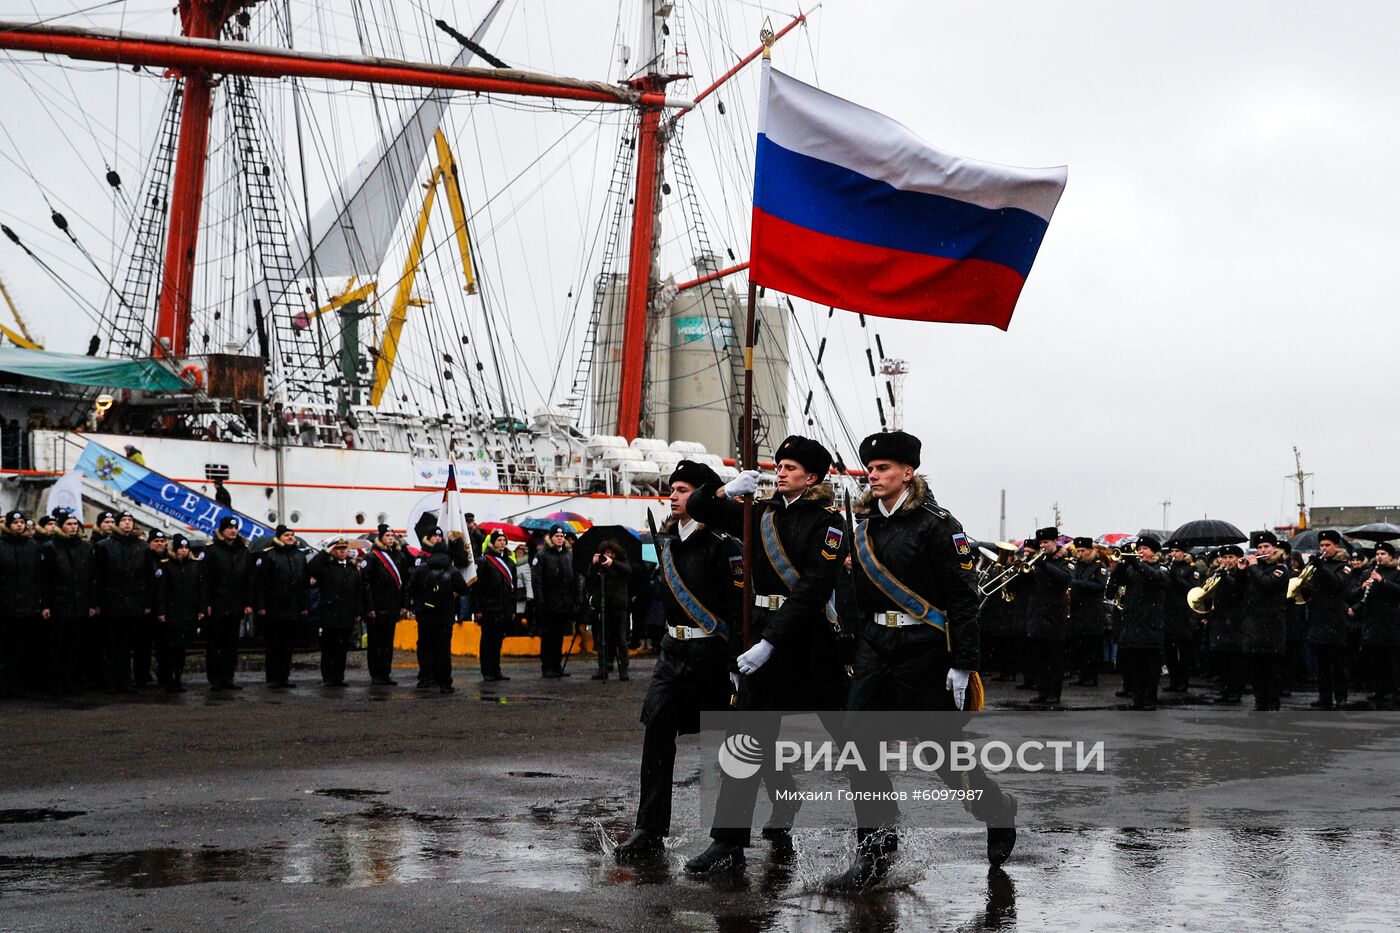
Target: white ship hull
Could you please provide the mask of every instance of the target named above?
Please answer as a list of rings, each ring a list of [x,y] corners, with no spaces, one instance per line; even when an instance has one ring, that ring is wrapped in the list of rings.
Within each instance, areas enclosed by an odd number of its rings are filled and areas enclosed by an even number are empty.
[[[442,487],[442,478],[430,469],[441,464],[402,452],[326,447],[284,446],[279,450],[260,444],[35,430],[32,437],[33,470],[58,475],[72,469],[88,440],[120,453],[128,443],[140,448],[148,468],[205,495],[214,497],[213,477],[227,471],[225,483],[234,509],[269,525],[285,523],[304,536],[371,533],[382,522],[404,531],[415,504]],[[580,491],[576,488],[498,488],[494,463],[458,463],[463,507],[482,521],[518,522],[562,510],[581,514],[596,524],[617,524],[636,529],[645,529],[648,508],[659,513],[669,508],[664,497]],[[472,485],[473,479],[487,479],[487,488]]]

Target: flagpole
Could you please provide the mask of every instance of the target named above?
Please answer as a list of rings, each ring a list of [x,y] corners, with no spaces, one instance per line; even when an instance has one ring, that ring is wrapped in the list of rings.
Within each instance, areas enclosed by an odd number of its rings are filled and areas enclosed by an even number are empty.
[[[744,366],[745,378],[742,423],[742,469],[753,470],[757,468],[753,426],[753,384],[754,378],[753,355],[756,332],[756,302],[757,286],[751,279],[748,287],[745,333]],[[754,524],[753,494],[743,498],[743,606],[742,613],[744,650],[751,647],[752,608],[754,604],[752,567]]]

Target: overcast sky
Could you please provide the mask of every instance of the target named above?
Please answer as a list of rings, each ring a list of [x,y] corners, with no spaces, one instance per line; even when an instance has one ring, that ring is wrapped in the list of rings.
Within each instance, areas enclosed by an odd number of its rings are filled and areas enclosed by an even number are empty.
[[[941,502],[978,538],[997,534],[999,490],[1007,489],[1009,536],[1021,537],[1060,508],[1069,534],[1132,530],[1162,524],[1162,500],[1170,498],[1169,525],[1206,514],[1258,529],[1293,515],[1292,446],[1301,447],[1317,505],[1398,503],[1393,398],[1400,324],[1393,313],[1399,270],[1400,73],[1394,53],[1400,10],[1391,3],[1317,3],[855,2],[827,0],[807,32],[777,49],[778,67],[900,120],[940,149],[988,161],[1031,166],[1068,164],[1070,180],[1008,333],[977,327],[879,322],[885,348],[910,360],[907,428],[924,439],[925,469]],[[586,77],[615,77],[617,4],[514,0],[495,47],[512,63]],[[43,113],[9,58],[0,58],[1,146],[57,192],[70,186],[79,205],[100,190]],[[156,78],[126,91],[125,116],[113,118],[110,71],[68,75],[45,67],[42,79],[57,88],[69,79],[116,151],[133,161],[149,147],[149,111],[160,98]],[[81,351],[92,326],[22,254],[2,242],[0,273],[53,349]],[[25,171],[0,158],[1,219],[61,254]],[[747,50],[762,18],[759,4],[707,0],[688,19],[694,57],[706,22],[727,11],[735,48]],[[607,178],[605,164],[552,176],[540,212],[578,214],[579,189]],[[846,381],[829,365],[858,432],[877,427],[869,380]],[[127,3],[127,28],[172,32],[169,3]],[[453,18],[464,31],[486,10],[485,0],[453,4],[415,1],[413,6]],[[546,352],[521,351],[527,366],[550,368],[561,341],[550,336]],[[3,19],[33,19],[33,3],[0,0]],[[75,280],[97,284],[70,252]],[[90,2],[40,3],[45,14]],[[510,142],[526,154],[540,142],[526,136]],[[85,21],[114,27],[111,10]],[[859,370],[863,348],[846,348]],[[768,6],[779,23],[790,7]],[[502,258],[502,276],[522,261]]]

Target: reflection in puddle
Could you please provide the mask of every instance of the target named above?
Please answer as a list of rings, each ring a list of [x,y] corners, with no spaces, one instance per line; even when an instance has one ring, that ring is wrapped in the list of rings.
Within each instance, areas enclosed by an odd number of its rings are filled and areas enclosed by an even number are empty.
[[[86,811],[64,810],[49,808],[32,808],[30,809],[6,809],[0,810],[0,825],[7,824],[18,824],[62,821],[85,815]]]

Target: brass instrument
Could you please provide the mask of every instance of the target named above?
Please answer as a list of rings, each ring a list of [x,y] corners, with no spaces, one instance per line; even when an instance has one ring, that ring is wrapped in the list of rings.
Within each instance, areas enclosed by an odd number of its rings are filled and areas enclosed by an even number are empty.
[[[1187,593],[1186,600],[1191,610],[1198,614],[1207,614],[1215,607],[1211,598],[1212,592],[1219,586],[1224,576],[1220,573],[1216,573],[1206,580],[1202,586],[1194,587]]]
[[[1137,560],[1139,557],[1135,546],[1127,549],[1122,549],[1115,547],[1106,548],[1103,553],[1110,561],[1117,562],[1121,562],[1125,560]]]
[[[1036,564],[1045,557],[1048,552],[1041,550],[1026,560],[1014,559],[1000,570],[979,583],[978,590],[979,595],[984,599],[1001,592],[1020,574],[1031,572]],[[1003,595],[1004,599],[1012,594]]]
[[[1305,588],[1318,567],[1315,561],[1308,564],[1297,577],[1290,579],[1287,590],[1287,599],[1299,605],[1305,605],[1310,597]]]

